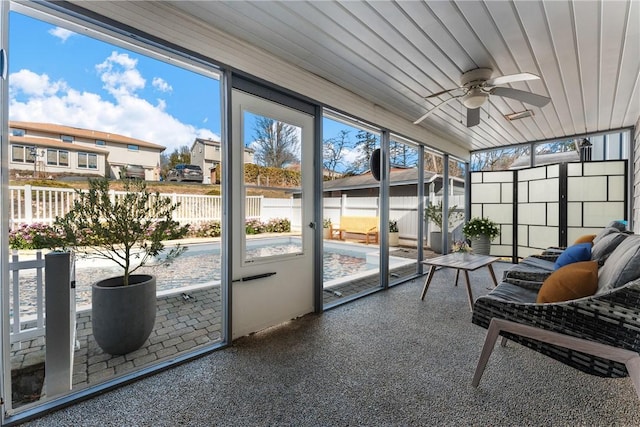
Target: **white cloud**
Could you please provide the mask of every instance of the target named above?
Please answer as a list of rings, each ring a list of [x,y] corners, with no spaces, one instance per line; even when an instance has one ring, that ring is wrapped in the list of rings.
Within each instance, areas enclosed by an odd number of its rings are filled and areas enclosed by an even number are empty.
[[[77,34],[69,30],[60,27],[56,27],[54,28],[49,30],[48,33],[58,38],[64,43],[70,37]]]
[[[130,58],[128,54],[118,53],[114,51],[105,61],[95,67],[100,76],[103,83],[103,88],[116,98],[119,96],[128,96],[140,89],[144,88],[146,81],[135,67],[137,64],[137,59]]]
[[[152,81],[152,85],[158,90],[162,92],[171,92],[173,89],[171,85],[161,78],[159,77],[154,77]]]
[[[96,68],[105,88],[114,98],[106,99],[99,94],[75,90],[62,80],[53,81],[45,74],[37,74],[29,70],[21,70],[10,75],[10,93],[9,112],[11,120],[43,122],[47,122],[121,134],[165,146],[168,153],[181,146],[186,145],[190,147],[196,137],[217,139],[221,139],[209,129],[199,128],[182,122],[167,112],[165,100],[157,100],[156,105],[138,96],[135,91],[143,88],[145,80],[135,67],[138,62],[127,55],[114,53]]]
[[[55,82],[51,82],[49,76],[46,74],[37,74],[29,70],[23,69],[15,73],[12,73],[10,79],[10,91],[12,95],[22,94],[28,96],[36,96],[36,97],[52,95],[67,89],[67,84],[61,80]]]

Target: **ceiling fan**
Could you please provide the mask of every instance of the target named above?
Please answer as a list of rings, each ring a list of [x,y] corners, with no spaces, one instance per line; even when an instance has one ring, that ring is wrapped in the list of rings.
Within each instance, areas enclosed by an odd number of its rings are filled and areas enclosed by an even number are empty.
[[[421,122],[436,110],[456,99],[461,99],[462,104],[467,108],[467,127],[476,126],[480,121],[480,107],[488,100],[491,95],[506,97],[539,107],[543,107],[550,102],[550,98],[525,91],[501,86],[510,83],[521,81],[541,79],[539,76],[529,73],[521,73],[490,78],[494,70],[487,68],[478,68],[463,73],[460,79],[460,86],[455,88],[441,91],[428,96],[424,99],[434,98],[448,93],[452,96],[436,105],[421,117],[413,123],[417,124]],[[458,90],[459,94],[450,94]]]

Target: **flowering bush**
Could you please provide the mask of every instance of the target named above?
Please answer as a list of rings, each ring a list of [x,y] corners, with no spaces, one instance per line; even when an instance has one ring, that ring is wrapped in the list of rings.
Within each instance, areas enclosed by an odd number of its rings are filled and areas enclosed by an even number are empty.
[[[398,232],[397,220],[389,220],[389,232]]]
[[[13,249],[49,249],[66,246],[64,240],[64,233],[50,225],[42,223],[35,223],[31,224],[23,224],[15,230],[9,231],[9,246]]]
[[[264,233],[266,230],[265,224],[264,224],[260,221],[257,219],[247,219],[249,220],[245,220],[245,232],[250,235]]]
[[[473,238],[484,235],[489,237],[491,241],[501,233],[498,227],[494,222],[487,218],[474,217],[468,222],[464,225],[462,230],[464,235],[469,238]]]
[[[268,221],[264,226],[266,232],[279,233],[287,232],[291,231],[291,223],[289,219],[283,218],[275,218]]]
[[[161,197],[158,192],[152,193],[146,188],[146,182],[141,180],[125,181],[124,186],[126,193],[121,197],[111,197],[108,179],[89,180],[89,191],[79,191],[71,209],[65,216],[56,218],[54,228],[59,229],[64,237],[65,246],[74,247],[76,252],[111,260],[123,269],[123,284],[128,286],[130,274],[154,259],[158,262],[170,262],[186,250],[178,244],[170,250],[164,252],[164,241],[183,238],[189,232],[189,225],[182,226],[171,217],[180,204],[173,203],[170,197]],[[131,264],[134,259],[137,265]]]
[[[221,236],[221,225],[220,221],[209,221],[195,226],[191,226],[189,232],[189,236],[196,237],[217,237]]]

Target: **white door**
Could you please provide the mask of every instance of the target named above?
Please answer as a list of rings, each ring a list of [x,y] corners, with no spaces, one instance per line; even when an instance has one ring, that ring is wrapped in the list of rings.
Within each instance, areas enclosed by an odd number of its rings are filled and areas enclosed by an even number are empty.
[[[233,210],[232,251],[233,257],[232,280],[232,338],[236,338],[289,320],[311,312],[314,308],[313,259],[313,153],[314,121],[313,116],[234,89],[232,93],[232,116]],[[284,233],[280,232],[245,234],[259,230],[259,223],[285,224],[289,220],[291,231]],[[255,164],[272,166],[269,170],[256,168]]]

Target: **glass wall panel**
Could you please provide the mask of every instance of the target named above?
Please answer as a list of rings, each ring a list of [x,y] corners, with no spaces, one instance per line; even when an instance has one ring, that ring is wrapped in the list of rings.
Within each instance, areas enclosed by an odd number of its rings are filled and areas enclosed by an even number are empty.
[[[390,143],[390,161],[389,238],[389,284],[399,283],[417,274],[418,266],[418,242],[420,242],[418,231],[419,220],[418,211],[420,205],[418,196],[419,170],[419,152],[422,148],[408,141],[392,135]]]
[[[372,175],[369,164],[372,154],[380,145],[380,133],[375,130],[347,120],[324,116],[323,121],[323,173],[324,177],[323,190],[323,264],[324,304],[330,304],[380,286],[379,267],[380,258],[379,237],[381,229],[380,220],[379,182]]]
[[[25,131],[9,138],[9,188],[10,248],[2,248],[3,255],[11,258],[9,283],[2,283],[2,296],[10,301],[2,315],[11,328],[10,347],[3,350],[11,386],[3,406],[9,416],[60,396],[96,386],[221,341],[224,308],[221,303],[221,198],[220,87],[216,71],[201,69],[175,58],[165,63],[166,55],[137,48],[125,49],[122,43],[56,19],[63,28],[12,10],[9,23],[9,118],[11,126]],[[61,243],[52,243],[57,217],[62,217],[72,208],[76,190],[87,190],[89,178],[108,177],[114,200],[122,199],[126,182],[115,178],[123,165],[139,165],[149,189],[157,192],[175,208],[170,218],[187,227],[189,240],[169,241],[161,234],[159,238],[167,248],[133,273],[154,275],[157,289],[151,292],[151,326],[141,346],[122,354],[95,339],[99,329],[92,285],[100,280],[123,275],[124,269],[111,259],[114,251],[103,252],[107,257],[83,256],[77,251],[75,261],[49,264],[50,250]],[[158,230],[150,226],[158,219],[147,216],[146,220],[128,224],[131,230],[147,230],[146,240]],[[170,264],[160,262],[162,255],[180,247],[185,250]],[[167,181],[179,164],[188,165],[189,173],[172,182]],[[46,188],[31,180],[40,176],[54,177]],[[32,151],[23,139],[43,141]],[[48,149],[60,144],[61,134],[67,141],[64,150]],[[137,322],[129,323],[122,337],[129,337]],[[132,255],[133,269],[142,258]],[[108,309],[105,314],[120,314]],[[133,311],[142,311],[135,303]]]

